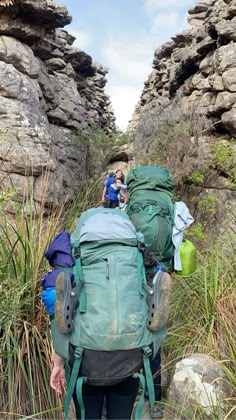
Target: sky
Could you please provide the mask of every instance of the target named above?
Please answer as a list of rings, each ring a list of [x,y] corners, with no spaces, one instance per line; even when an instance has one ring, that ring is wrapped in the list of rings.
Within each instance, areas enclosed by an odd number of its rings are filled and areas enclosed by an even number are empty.
[[[107,67],[109,71],[106,77],[108,81],[105,90],[110,97],[116,118],[116,124],[121,130],[125,131],[134,111],[135,106],[138,102],[142,92],[144,84],[152,70],[152,64],[155,48],[159,47],[177,33],[189,28],[187,21],[188,10],[196,4],[197,0],[56,0],[57,2],[65,5],[68,9],[73,18],[72,23],[64,28],[75,36],[77,40],[72,44],[92,56],[93,60],[98,62]]]

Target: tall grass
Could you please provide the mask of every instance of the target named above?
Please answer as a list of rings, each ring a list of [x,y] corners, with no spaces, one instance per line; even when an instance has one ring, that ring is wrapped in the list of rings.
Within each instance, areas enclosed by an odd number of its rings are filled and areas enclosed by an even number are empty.
[[[171,320],[165,345],[166,361],[166,367],[170,371],[180,359],[193,353],[203,353],[214,357],[225,371],[229,393],[229,398],[225,402],[227,409],[227,413],[231,413],[233,418],[236,414],[236,309],[236,271],[235,248],[235,236],[227,244],[220,242],[212,247],[210,251],[198,255],[198,270],[191,278],[185,279],[176,276],[173,289],[170,320]],[[198,409],[195,417],[191,413],[190,418],[205,418],[200,416]]]
[[[43,273],[49,269],[43,256],[46,249],[54,236],[63,229],[72,230],[77,216],[86,208],[98,205],[101,194],[101,187],[94,183],[88,187],[87,191],[78,195],[70,206],[64,205],[60,210],[54,211],[45,220],[43,203],[36,215],[33,202],[32,194],[27,195],[23,204],[19,205],[15,204],[16,217],[12,218],[6,211],[3,199],[0,205],[0,396],[0,418],[13,419],[25,417],[36,418],[61,418],[61,402],[50,389],[49,382],[52,349],[49,323],[40,299],[40,280]]]

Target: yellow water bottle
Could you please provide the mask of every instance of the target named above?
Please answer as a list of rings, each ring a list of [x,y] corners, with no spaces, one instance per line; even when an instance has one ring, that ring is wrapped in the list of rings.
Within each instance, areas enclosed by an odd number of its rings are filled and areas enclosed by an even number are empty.
[[[180,246],[180,257],[181,261],[182,269],[181,271],[175,271],[176,274],[181,277],[188,277],[192,275],[196,270],[196,248],[194,244],[189,240],[185,239],[184,238]]]

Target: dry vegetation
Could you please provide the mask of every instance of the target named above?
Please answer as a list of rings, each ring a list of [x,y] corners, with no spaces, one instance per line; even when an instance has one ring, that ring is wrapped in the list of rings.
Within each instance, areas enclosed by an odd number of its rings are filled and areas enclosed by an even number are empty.
[[[205,117],[194,112],[194,111],[187,113],[182,110],[177,100],[172,103],[172,104],[161,109],[151,108],[147,107],[141,114],[136,134],[134,140],[137,160],[139,164],[159,165],[167,167],[173,174],[177,185],[181,184],[194,170],[201,166],[205,153],[198,141],[200,137],[207,134],[211,128],[211,124]]]

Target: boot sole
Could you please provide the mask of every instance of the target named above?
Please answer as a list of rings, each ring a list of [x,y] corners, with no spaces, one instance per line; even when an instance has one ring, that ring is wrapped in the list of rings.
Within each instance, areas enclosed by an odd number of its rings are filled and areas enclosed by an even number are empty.
[[[167,323],[169,314],[170,300],[172,280],[169,274],[165,272],[161,273],[160,285],[160,289],[159,296],[154,296],[154,298],[151,309],[149,306],[149,319],[147,325],[148,329],[152,331],[156,331],[163,327]]]
[[[70,333],[73,329],[73,325],[71,305],[71,284],[70,275],[64,272],[60,272],[57,277],[56,282],[56,292],[55,315],[55,320],[57,325],[61,332],[65,334]]]

